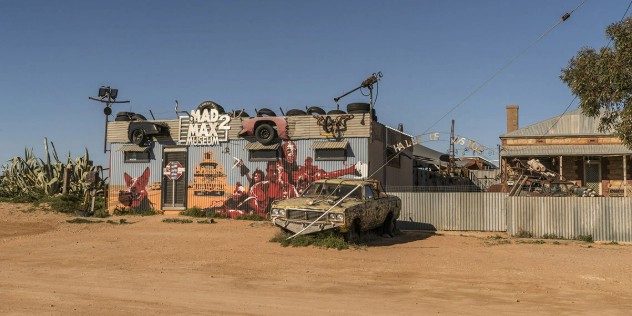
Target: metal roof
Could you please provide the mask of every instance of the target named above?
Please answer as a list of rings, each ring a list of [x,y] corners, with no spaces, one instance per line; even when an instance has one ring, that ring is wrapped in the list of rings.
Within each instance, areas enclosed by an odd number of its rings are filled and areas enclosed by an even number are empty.
[[[249,150],[277,150],[280,146],[280,144],[279,143],[275,143],[268,145],[264,145],[258,142],[250,142],[252,143],[248,143],[244,148],[244,149]]]
[[[348,145],[348,141],[315,141],[317,142],[313,142],[310,148],[311,149],[346,149]]]
[[[520,156],[555,156],[578,155],[627,155],[632,154],[632,150],[631,150],[620,144],[602,144],[600,145],[561,145],[557,146],[553,145],[517,146],[505,146],[501,152],[501,156],[519,157]]]
[[[603,133],[598,131],[600,118],[592,118],[582,114],[581,109],[577,109],[555,117],[537,123],[499,136],[501,138],[524,137],[546,137],[575,136],[602,135],[610,135],[613,133]]]
[[[129,152],[145,152],[149,151],[150,147],[151,146],[147,146],[143,147],[133,144],[135,145],[124,145],[116,151]]]

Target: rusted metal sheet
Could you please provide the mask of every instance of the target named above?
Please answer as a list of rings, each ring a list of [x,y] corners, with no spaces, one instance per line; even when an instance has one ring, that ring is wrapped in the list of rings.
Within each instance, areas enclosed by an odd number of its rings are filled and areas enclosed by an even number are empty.
[[[348,141],[317,141],[312,144],[310,148],[313,149],[346,149],[348,145]]]
[[[275,143],[268,145],[264,145],[258,142],[250,142],[245,145],[243,149],[246,150],[278,150],[280,146],[280,143]]]
[[[480,193],[458,192],[441,193],[421,192],[388,192],[397,196],[402,200],[402,210],[398,223],[398,227],[404,229],[437,230],[506,231],[506,226],[504,198],[505,194],[501,193]]]
[[[547,234],[558,236],[568,239],[577,238],[581,235],[592,235],[595,241],[616,241],[627,242],[632,241],[632,198],[615,197],[601,198],[552,197],[507,197],[508,232],[511,236],[522,232],[530,234],[537,238],[541,237]]]
[[[146,146],[142,147],[134,144],[135,145],[126,145],[120,146],[120,148],[116,151],[119,152],[146,152],[150,150],[151,148],[150,146]]]

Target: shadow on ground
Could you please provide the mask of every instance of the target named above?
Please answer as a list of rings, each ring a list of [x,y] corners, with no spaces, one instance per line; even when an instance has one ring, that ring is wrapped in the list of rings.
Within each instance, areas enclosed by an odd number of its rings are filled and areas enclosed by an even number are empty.
[[[389,237],[385,235],[381,237],[374,235],[367,236],[366,241],[362,242],[369,247],[378,247],[387,246],[400,245],[416,241],[424,240],[436,236],[441,236],[441,234],[436,233],[433,231],[398,231],[394,237]],[[421,247],[424,248],[438,248],[436,247]]]

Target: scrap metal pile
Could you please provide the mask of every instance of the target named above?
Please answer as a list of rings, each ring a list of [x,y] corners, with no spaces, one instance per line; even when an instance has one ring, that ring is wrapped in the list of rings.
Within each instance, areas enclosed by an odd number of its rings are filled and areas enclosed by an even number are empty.
[[[560,174],[552,170],[547,168],[537,159],[531,159],[524,161],[516,158],[507,166],[506,175],[507,185],[509,185],[508,191],[510,196],[531,196],[538,197],[553,196],[562,197],[567,196],[590,197],[594,197],[598,195],[593,189],[586,187],[581,187],[572,182],[568,181]]]

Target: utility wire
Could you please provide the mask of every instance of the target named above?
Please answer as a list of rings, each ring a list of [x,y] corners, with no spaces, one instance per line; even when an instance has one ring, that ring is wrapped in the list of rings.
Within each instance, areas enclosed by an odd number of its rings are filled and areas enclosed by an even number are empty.
[[[572,13],[584,4],[588,0],[583,0],[579,5],[569,12],[562,16],[560,20],[543,34],[539,37],[521,52],[482,84],[457,104],[444,115],[423,132],[422,135],[429,131],[433,127],[437,124],[462,104],[490,81],[522,55],[540,40],[560,24],[565,21],[570,17]],[[394,155],[384,164],[368,177],[371,177],[383,168],[391,161],[395,158],[399,156],[399,153]]]

